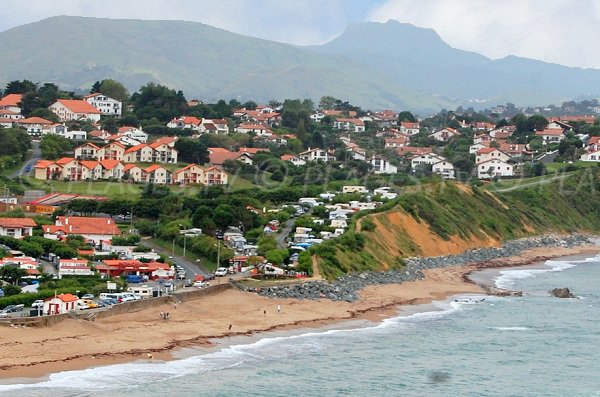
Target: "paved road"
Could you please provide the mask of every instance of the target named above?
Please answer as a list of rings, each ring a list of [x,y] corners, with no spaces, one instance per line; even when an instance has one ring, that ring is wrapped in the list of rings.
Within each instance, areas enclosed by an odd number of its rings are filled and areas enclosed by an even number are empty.
[[[291,232],[295,223],[295,218],[291,218],[283,224],[283,227],[280,232],[276,237],[277,244],[278,248],[288,248],[288,246],[285,240],[289,235]]]
[[[143,239],[142,242],[145,245],[151,248],[156,252],[163,255],[174,258],[170,259],[175,265],[178,265],[184,268],[186,272],[188,278],[193,278],[193,276],[197,274],[205,275],[210,272],[196,263],[192,261],[177,255],[173,255],[172,251],[165,249],[160,246],[156,244],[150,239]]]
[[[10,174],[9,173],[9,178],[15,178],[20,176],[24,176],[29,173],[25,171],[28,166],[31,166],[32,171],[36,162],[42,158],[41,153],[40,147],[40,143],[36,141],[32,141],[32,150],[30,158],[24,164],[20,169],[16,170]]]

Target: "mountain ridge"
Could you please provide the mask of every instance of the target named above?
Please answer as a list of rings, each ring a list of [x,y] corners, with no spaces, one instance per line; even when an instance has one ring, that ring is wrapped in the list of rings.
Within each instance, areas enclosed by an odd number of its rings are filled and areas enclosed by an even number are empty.
[[[390,108],[429,111],[474,104],[480,101],[490,104],[509,101],[519,104],[537,104],[568,100],[580,95],[596,95],[600,93],[600,70],[573,68],[516,57],[493,60],[477,53],[454,49],[442,40],[435,31],[393,21],[382,24],[373,22],[352,24],[338,37],[320,46],[298,46],[245,36],[196,22],[98,18],[58,16],[10,29],[0,34],[0,83],[18,79],[54,82],[68,89],[87,89],[94,81],[109,78],[120,80],[133,92],[151,80],[183,91],[188,96],[211,100],[236,98],[242,100],[252,99],[263,102],[270,100],[296,97],[317,99],[324,95],[332,95],[364,107],[377,109]]]

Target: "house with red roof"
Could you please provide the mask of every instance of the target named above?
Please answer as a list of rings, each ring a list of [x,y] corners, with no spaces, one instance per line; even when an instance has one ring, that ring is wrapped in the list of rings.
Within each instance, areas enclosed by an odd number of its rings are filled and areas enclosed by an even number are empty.
[[[172,184],[172,173],[168,170],[162,166],[158,164],[153,164],[143,170],[142,177],[144,181],[148,183],[159,184]]]
[[[22,127],[26,129],[28,134],[36,136],[42,135],[44,133],[49,133],[50,129],[54,122],[40,117],[31,117],[18,120],[17,124]]]
[[[72,294],[61,294],[44,300],[44,306],[43,310],[44,314],[49,315],[54,315],[68,313],[69,311],[76,310],[76,303],[79,299],[78,297]]]
[[[410,136],[418,134],[420,131],[420,124],[417,122],[413,122],[404,121],[400,122],[400,133],[405,134]]]
[[[87,142],[79,146],[74,149],[74,155],[76,159],[85,160],[90,160],[94,159],[94,160],[98,159],[98,152],[101,151],[101,147],[89,142]]]
[[[92,93],[84,97],[84,101],[85,101],[105,115],[121,116],[122,112],[122,102],[115,99],[109,97],[101,93]]]
[[[102,112],[84,100],[79,100],[59,99],[47,108],[59,117],[60,121],[83,120],[88,120],[94,122],[99,121]]]
[[[213,147],[208,147],[209,159],[209,164],[217,166],[222,166],[224,162],[229,160],[234,161],[239,161],[249,165],[253,164],[253,159],[252,161],[253,154],[246,152],[232,152],[227,149],[223,148]]]
[[[139,142],[140,143],[147,143],[149,135],[140,128],[135,127],[131,126],[123,126],[118,129],[118,134],[122,136],[126,136]]]
[[[79,162],[81,169],[81,180],[97,180],[103,178],[103,168],[100,162],[95,160],[80,160]]]
[[[0,100],[0,110],[7,110],[13,112],[17,114],[21,114],[21,102],[24,94],[8,94],[1,99]]]
[[[385,138],[385,148],[396,148],[405,146],[409,144],[410,143],[410,139],[409,138],[405,136],[400,136],[402,137],[392,138]]]
[[[125,153],[127,149],[124,145],[118,142],[110,142],[109,144],[103,147],[97,151],[97,159],[99,160],[103,159],[108,160],[115,160],[122,161],[124,157]]]
[[[457,130],[449,127],[448,127],[441,129],[430,134],[430,137],[438,141],[445,142],[449,141],[452,138],[460,134]]]
[[[241,123],[235,128],[235,132],[240,133],[246,134],[251,133],[255,134],[257,136],[271,136],[272,132],[270,128],[264,125],[253,123]]]
[[[0,119],[17,120],[25,118],[19,113],[9,110],[0,109]]]
[[[422,147],[408,146],[404,146],[402,147],[396,148],[395,150],[400,156],[413,155],[417,155],[431,153],[434,151],[431,147]]]
[[[194,116],[181,116],[183,117],[173,118],[166,126],[170,128],[185,129],[190,129],[194,131],[199,131],[200,127],[202,123],[202,119],[198,118]]]
[[[509,160],[512,157],[498,148],[488,147],[490,148],[482,148],[476,152],[476,164],[482,163],[492,159],[498,159],[505,162]]]
[[[138,260],[122,260],[103,260],[101,264],[96,265],[97,271],[110,277],[115,277],[131,275],[147,276],[150,280],[165,279],[172,279],[175,274],[173,269],[167,263],[153,262],[144,263]]]
[[[124,166],[122,162],[118,160],[112,159],[107,159],[103,160],[100,160],[99,163],[102,168],[102,179],[115,179],[119,180],[122,179]]]
[[[196,164],[190,164],[174,172],[173,177],[173,183],[181,185],[198,184],[202,184],[204,175],[204,169]]]
[[[149,146],[153,151],[152,157],[152,162],[165,163],[177,163],[178,157],[178,151],[174,147],[176,140],[177,142],[177,137],[164,137],[156,140],[149,144]]]
[[[53,161],[47,160],[38,160],[34,166],[34,178],[42,180],[55,180],[62,179],[62,166],[60,166]]]
[[[96,246],[100,246],[102,241],[108,240],[111,241],[113,236],[121,234],[120,230],[111,218],[91,217],[72,217],[60,216],[56,218],[55,225],[46,225],[42,226],[45,238],[56,240],[61,240],[71,235],[81,235],[88,241],[92,243]]]
[[[36,222],[31,218],[8,218],[4,217],[0,219],[0,236],[6,236],[13,237],[17,239],[20,239],[27,236],[31,236],[33,232],[33,228],[37,226]]]
[[[564,130],[556,128],[557,129],[546,129],[539,131],[535,132],[536,137],[540,137],[542,140],[542,144],[545,145],[556,143],[558,143],[565,138]]]
[[[203,185],[209,186],[216,185],[224,185],[228,184],[228,174],[224,172],[221,168],[215,166],[211,166],[204,170],[203,179]]]
[[[142,182],[143,180],[143,169],[139,166],[135,164],[125,164],[123,170],[123,179],[133,182]]]
[[[327,150],[319,148],[309,148],[306,151],[299,153],[299,157],[303,160],[307,162],[316,162],[314,161],[328,162],[334,160],[334,156],[331,155]]]
[[[301,158],[298,156],[291,154],[281,155],[280,159],[284,161],[288,161],[292,163],[293,165],[297,166],[301,166],[306,164],[306,161]]]

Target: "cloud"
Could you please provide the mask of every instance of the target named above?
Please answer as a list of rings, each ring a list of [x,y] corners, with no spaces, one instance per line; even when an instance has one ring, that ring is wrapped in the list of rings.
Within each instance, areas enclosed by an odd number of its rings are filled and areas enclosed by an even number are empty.
[[[595,39],[600,32],[600,2],[593,0],[509,0],[390,0],[373,10],[369,19],[382,22],[392,19],[413,24],[420,27],[433,28],[449,44],[457,48],[477,52],[493,58],[499,58],[509,55],[516,55],[571,66],[600,68],[600,46],[595,45]]]
[[[241,34],[301,45],[322,43],[342,32],[350,20],[356,19],[353,9],[364,9],[359,0],[301,0],[159,0],[7,0],[3,0],[3,11],[0,15],[0,31],[56,15],[68,15],[113,18],[154,19],[183,20],[201,22]],[[358,19],[364,20],[367,13],[358,14]]]

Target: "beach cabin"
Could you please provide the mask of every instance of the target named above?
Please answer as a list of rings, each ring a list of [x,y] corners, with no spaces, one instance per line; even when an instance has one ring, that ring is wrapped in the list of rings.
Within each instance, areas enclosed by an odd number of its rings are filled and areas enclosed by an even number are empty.
[[[71,294],[62,294],[49,298],[44,301],[44,313],[48,315],[63,314],[75,309],[76,307],[76,302],[80,299],[76,296]]]

